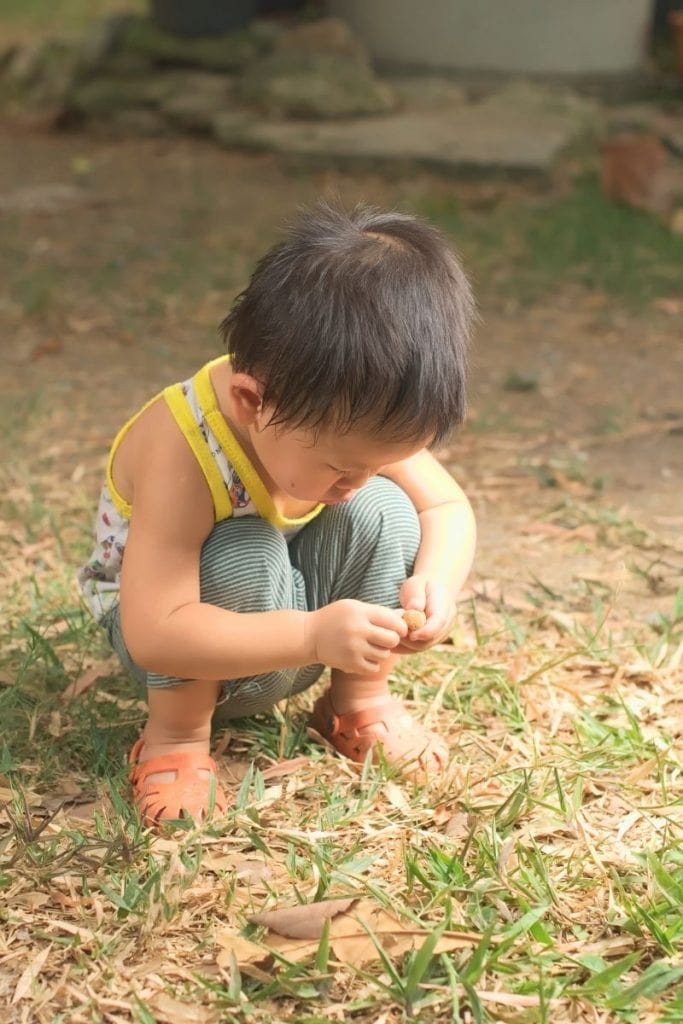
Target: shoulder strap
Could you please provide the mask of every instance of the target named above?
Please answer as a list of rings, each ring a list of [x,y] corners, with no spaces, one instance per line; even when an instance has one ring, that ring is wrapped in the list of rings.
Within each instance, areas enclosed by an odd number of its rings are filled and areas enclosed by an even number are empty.
[[[259,475],[233,433],[220,410],[210,374],[211,367],[226,358],[207,364],[198,371],[193,380],[197,397],[207,423],[216,438],[227,458],[234,467],[240,479],[243,483],[260,516],[277,528],[282,529],[304,526],[323,510],[324,504],[319,504],[303,517],[290,519],[280,514],[276,508],[272,498]]]
[[[206,441],[192,413],[180,384],[174,384],[164,390],[163,395],[169,409],[196,458],[208,484],[213,500],[216,523],[232,516],[232,505],[221,473],[209,449]]]

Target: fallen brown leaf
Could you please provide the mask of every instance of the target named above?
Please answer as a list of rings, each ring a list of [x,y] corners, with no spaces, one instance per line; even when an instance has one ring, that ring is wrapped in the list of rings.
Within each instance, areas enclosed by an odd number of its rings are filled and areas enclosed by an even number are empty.
[[[219,967],[230,967],[233,955],[239,966],[246,964],[254,965],[266,962],[271,956],[270,952],[265,948],[245,938],[227,927],[216,929],[215,938],[216,943],[222,947],[216,958]]]
[[[46,356],[55,355],[61,353],[63,349],[63,343],[60,339],[54,338],[49,338],[35,346],[31,352],[30,359],[34,361]]]
[[[35,910],[51,902],[50,896],[45,893],[37,891],[22,893],[12,899],[13,904],[19,906],[25,906],[32,910]]]
[[[111,673],[111,665],[109,661],[96,662],[91,666],[79,677],[64,690],[61,697],[62,701],[68,701],[80,695],[92,686],[97,680]]]
[[[513,1007],[537,1007],[541,1005],[540,996],[481,990],[475,990],[479,999],[485,1002],[490,1002]],[[557,1001],[552,999],[548,1001],[548,1005],[556,1005]]]
[[[213,1024],[218,1021],[218,1012],[194,1003],[183,1002],[164,992],[160,992],[148,1000],[150,1006],[154,1012],[156,1019],[167,1024]]]
[[[264,780],[269,780],[287,776],[296,772],[300,769],[309,766],[311,762],[310,758],[305,756],[300,756],[295,758],[283,761],[264,770],[262,773]]]
[[[33,983],[39,975],[44,966],[52,946],[47,946],[38,951],[32,960],[22,973],[17,983],[11,1002],[12,1006],[27,997],[30,996]]]
[[[410,950],[422,945],[430,933],[426,930],[408,925],[370,901],[362,901],[351,910],[339,914],[330,921],[330,944],[335,958],[340,962],[359,967],[373,960],[380,959],[380,955],[370,933],[374,935],[389,956],[398,958]],[[268,937],[264,945],[284,956],[287,960],[296,962],[305,960],[316,954],[319,944],[319,936],[314,939],[294,939],[278,935]],[[481,937],[479,933],[450,931],[443,934],[436,945],[435,954],[467,947],[479,941]]]
[[[456,812],[449,818],[444,827],[444,834],[450,838],[460,842],[465,841],[469,835],[472,827],[472,822],[469,814],[465,812]]]
[[[249,919],[251,923],[262,925],[284,937],[299,939],[320,939],[326,921],[346,911],[355,903],[357,898],[324,901],[287,908],[279,908],[254,915]]]
[[[229,853],[219,854],[209,852],[202,855],[202,866],[210,871],[217,872],[234,871],[238,879],[249,883],[259,882],[271,877],[272,871],[265,859],[244,857]]]

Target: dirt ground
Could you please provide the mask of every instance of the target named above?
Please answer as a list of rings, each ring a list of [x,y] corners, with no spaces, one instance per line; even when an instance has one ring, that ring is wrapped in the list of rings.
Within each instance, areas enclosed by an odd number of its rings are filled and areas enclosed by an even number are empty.
[[[409,208],[417,197],[457,193],[459,186],[424,174],[393,180],[371,175],[287,172],[269,157],[227,154],[209,144],[190,140],[110,141],[23,131],[5,125],[0,146],[0,199],[2,295],[0,299],[3,460],[11,478],[32,483],[40,500],[58,500],[67,492],[84,511],[85,521],[73,524],[75,536],[89,528],[86,510],[95,499],[107,447],[119,424],[150,394],[218,352],[216,327],[258,256],[297,205],[323,194]],[[485,281],[476,281],[482,317],[472,354],[473,377],[470,422],[443,456],[473,500],[481,529],[474,581],[479,590],[523,596],[531,586],[585,595],[587,579],[615,588],[630,615],[642,622],[658,607],[668,611],[681,569],[680,531],[683,524],[683,355],[681,298],[661,299],[639,314],[600,294],[563,290],[530,307],[499,299]]]

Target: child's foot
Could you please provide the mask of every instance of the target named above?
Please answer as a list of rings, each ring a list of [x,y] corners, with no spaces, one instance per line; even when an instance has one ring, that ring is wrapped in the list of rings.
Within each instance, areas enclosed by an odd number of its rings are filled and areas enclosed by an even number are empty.
[[[155,748],[147,749],[143,736],[134,745],[128,758],[132,768],[129,778],[133,788],[134,802],[138,808],[144,825],[157,828],[165,821],[180,819],[189,815],[196,821],[223,814],[228,806],[225,795],[218,782],[218,771],[216,763],[206,751],[206,745],[193,743],[184,748],[157,753]]]
[[[443,770],[448,762],[448,747],[440,737],[425,728],[411,716],[402,703],[388,695],[360,699],[354,709],[354,701],[347,701],[347,709],[340,713],[333,707],[329,689],[315,702],[310,725],[339,752],[356,762],[363,762],[369,750],[373,749],[373,759],[377,761],[380,750],[386,762],[399,768],[407,775],[432,775]]]

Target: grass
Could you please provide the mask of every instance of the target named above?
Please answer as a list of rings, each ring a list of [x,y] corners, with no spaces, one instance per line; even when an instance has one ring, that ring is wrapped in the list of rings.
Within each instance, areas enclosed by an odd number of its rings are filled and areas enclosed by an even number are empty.
[[[602,194],[592,175],[577,180],[565,195],[532,199],[516,197],[502,201],[489,211],[464,208],[457,200],[425,198],[420,205],[422,211],[454,237],[467,265],[472,267],[478,287],[527,304],[569,284],[605,294],[635,306],[643,306],[655,298],[677,295],[683,254],[683,239],[649,215],[611,203]]]
[[[3,0],[0,24],[1,31],[0,38],[10,41],[35,38],[37,33],[64,34],[80,33],[96,19],[120,10],[139,11],[145,10],[147,6],[145,0]]]
[[[342,1011],[348,1020],[496,1021],[674,1021],[680,1009],[683,891],[683,772],[671,729],[681,718],[653,718],[672,689],[681,634],[681,591],[655,625],[642,628],[613,619],[609,592],[596,603],[578,592],[558,595],[562,607],[573,610],[577,628],[558,630],[548,615],[557,603],[543,587],[524,613],[499,605],[464,606],[455,647],[406,661],[396,690],[449,736],[456,757],[448,772],[427,789],[405,783],[383,766],[349,766],[316,747],[305,735],[306,696],[287,711],[235,726],[229,749],[230,758],[253,758],[224,821],[185,831],[176,844],[144,831],[128,807],[123,755],[145,718],[138,694],[118,670],[66,705],[61,693],[88,660],[106,654],[88,619],[74,606],[67,570],[55,571],[44,550],[29,556],[31,588],[13,589],[4,623],[0,716],[5,727],[0,763],[4,808],[0,815],[0,911],[10,953],[1,997],[10,1007],[16,985],[35,1022],[176,1019],[208,1021],[311,1024]],[[248,923],[252,912],[278,904],[296,905],[350,894],[370,901],[400,927],[415,930],[414,946],[396,953],[386,932],[370,934],[375,958],[357,965],[339,960],[330,934],[304,959],[283,939],[268,960],[220,953],[219,929],[227,927],[268,947],[274,936]],[[15,534],[3,553],[11,579],[19,525],[32,538],[44,533],[45,511],[29,494],[2,509]],[[290,776],[270,782],[267,769],[280,758],[307,757]],[[464,930],[475,937],[449,953],[438,953],[438,941]],[[245,856],[267,873],[248,884],[238,873]],[[642,537],[613,515],[608,528],[626,530],[636,558]],[[39,965],[34,981],[19,981],[30,963]],[[84,820],[74,801],[96,801]],[[562,516],[575,523],[581,511],[574,506]]]

